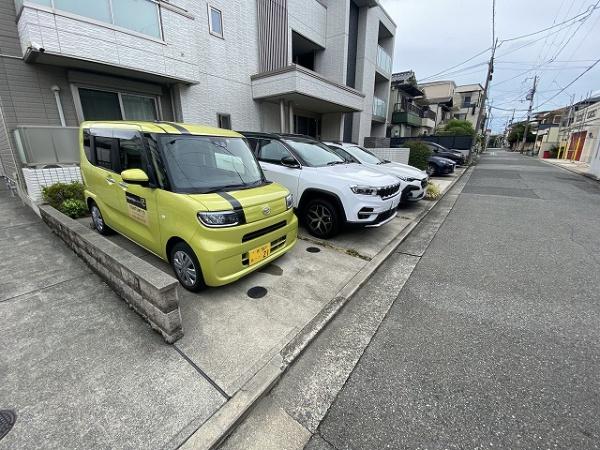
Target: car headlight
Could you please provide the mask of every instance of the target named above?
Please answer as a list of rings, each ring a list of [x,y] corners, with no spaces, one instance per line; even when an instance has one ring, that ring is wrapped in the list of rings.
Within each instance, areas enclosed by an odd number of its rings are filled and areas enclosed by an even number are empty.
[[[287,195],[285,199],[286,205],[286,210],[292,208],[293,206],[293,193],[292,195],[291,193]]]
[[[208,227],[231,227],[237,225],[241,222],[241,218],[240,214],[236,211],[220,211],[216,212],[198,212],[197,216],[200,222],[204,225]]]
[[[354,185],[349,188],[351,189],[353,193],[363,195],[367,195],[376,196],[378,188],[369,186],[362,186]]]

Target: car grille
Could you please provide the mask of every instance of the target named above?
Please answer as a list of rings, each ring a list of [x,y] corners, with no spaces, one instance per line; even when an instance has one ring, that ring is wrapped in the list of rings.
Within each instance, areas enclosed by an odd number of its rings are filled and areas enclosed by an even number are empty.
[[[271,254],[275,253],[277,251],[283,247],[285,246],[287,237],[288,236],[284,235],[276,239],[271,242]],[[243,255],[242,253],[242,263],[245,267],[249,265],[249,257],[248,253],[244,253]]]
[[[394,196],[399,192],[400,188],[400,184],[394,184],[396,185],[392,185],[381,188],[377,190],[377,196],[378,194],[381,198],[386,199]]]
[[[243,236],[242,242],[246,242],[257,238],[274,231],[281,228],[285,227],[287,221],[282,221],[277,223],[256,231],[250,232]]]

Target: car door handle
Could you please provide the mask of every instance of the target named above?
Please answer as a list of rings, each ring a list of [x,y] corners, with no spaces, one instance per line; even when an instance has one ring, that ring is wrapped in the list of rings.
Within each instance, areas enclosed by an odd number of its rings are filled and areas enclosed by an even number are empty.
[[[126,189],[128,188],[128,184],[127,184],[123,182],[120,182],[118,183],[121,188]]]
[[[109,184],[113,184],[115,183],[115,179],[109,176],[109,177],[106,178],[106,182]]]

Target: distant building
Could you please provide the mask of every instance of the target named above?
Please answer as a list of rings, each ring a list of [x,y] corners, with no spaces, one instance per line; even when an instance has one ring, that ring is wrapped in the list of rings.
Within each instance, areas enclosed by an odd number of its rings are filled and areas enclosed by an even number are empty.
[[[470,121],[475,129],[477,125],[477,121],[482,105],[484,88],[480,84],[459,85],[454,90],[454,106],[455,110],[453,118]]]
[[[454,108],[454,94],[456,87],[455,81],[449,80],[447,81],[438,81],[419,84],[419,88],[424,92],[425,96],[419,100],[420,106],[427,107],[436,114],[435,124],[435,129],[443,125],[453,118]]]
[[[423,106],[418,106],[417,101],[424,97],[424,92],[417,85],[416,78],[413,71],[407,71],[403,72],[392,74],[389,115],[391,124],[390,127],[390,133],[391,137],[413,137],[431,134],[435,128],[436,122],[436,114],[427,105]]]

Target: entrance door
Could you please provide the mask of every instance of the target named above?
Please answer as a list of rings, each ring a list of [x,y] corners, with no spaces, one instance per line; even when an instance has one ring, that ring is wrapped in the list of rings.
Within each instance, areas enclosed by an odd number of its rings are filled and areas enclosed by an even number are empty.
[[[296,115],[295,118],[295,132],[299,134],[310,136],[316,139],[320,138],[320,120],[314,118]]]
[[[576,132],[572,134],[570,142],[569,147],[567,158],[570,159],[579,160],[581,156],[587,133],[587,131],[579,131],[581,132]]]

